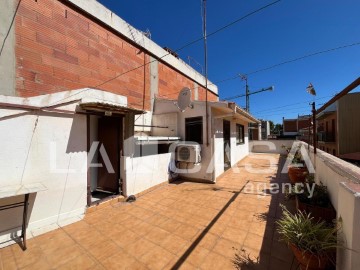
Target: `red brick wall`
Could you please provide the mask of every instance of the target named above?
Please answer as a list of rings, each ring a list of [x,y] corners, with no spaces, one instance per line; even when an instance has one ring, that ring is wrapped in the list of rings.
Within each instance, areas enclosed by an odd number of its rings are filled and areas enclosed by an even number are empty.
[[[140,49],[134,46],[124,39],[94,21],[90,18],[56,0],[23,0],[16,16],[16,45],[15,50],[17,63],[16,68],[16,87],[17,95],[25,97],[87,87],[94,87],[128,97],[129,104],[135,107],[142,108],[145,100],[145,109],[150,109],[150,86],[149,65],[139,68],[112,80],[115,76],[149,62],[149,56],[144,54]],[[193,88],[194,82],[178,72],[159,62],[159,94],[171,98],[177,97],[177,93],[169,94],[180,90],[185,86]],[[216,100],[216,96],[209,92],[209,100]],[[202,93],[198,95],[203,99],[205,95]]]
[[[308,119],[299,120],[298,122],[298,126],[299,130],[305,128],[306,128],[310,126],[310,118],[306,118]]]
[[[284,130],[282,131],[287,132],[295,132],[299,131],[297,129],[297,120],[285,120],[284,123]]]

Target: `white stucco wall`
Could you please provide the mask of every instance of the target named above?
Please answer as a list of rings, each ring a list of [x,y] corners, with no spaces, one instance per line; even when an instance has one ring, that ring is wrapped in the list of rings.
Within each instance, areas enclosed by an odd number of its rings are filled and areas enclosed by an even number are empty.
[[[294,140],[260,140],[256,141],[253,141],[249,142],[249,146],[250,152],[257,153],[276,153],[284,155],[287,155],[286,149],[281,146],[283,146],[291,148],[293,143],[294,143]]]
[[[28,230],[32,230],[52,224],[60,223],[67,219],[84,214],[86,203],[86,188],[87,178],[86,169],[82,170],[86,164],[86,119],[84,115],[74,114],[70,115],[47,113],[43,112],[36,114],[27,111],[17,110],[0,109],[0,117],[13,116],[1,119],[0,124],[0,146],[1,150],[0,161],[0,168],[1,174],[0,187],[20,184],[42,182],[48,189],[30,196],[29,219]],[[9,232],[14,232],[18,230],[21,224],[21,217],[22,209],[18,208],[0,212],[0,232],[7,231],[1,235],[0,240],[9,240]],[[9,199],[1,199],[0,203],[5,204],[10,202],[23,200],[23,195]],[[21,114],[27,112],[26,116]]]
[[[125,196],[134,195],[139,193],[159,184],[169,181],[169,176],[168,172],[169,166],[171,159],[171,153],[167,153],[165,154],[152,155],[141,157],[122,157],[122,166],[124,170],[122,174],[124,182],[124,190]]]
[[[189,166],[185,163],[179,163],[179,168],[185,170],[185,172],[178,174],[184,178],[216,182],[217,177],[224,172],[224,151],[223,128],[223,120],[225,119],[231,122],[230,128],[231,160],[231,166],[235,165],[240,160],[244,158],[249,152],[248,129],[248,123],[243,120],[231,116],[223,118],[223,116],[229,115],[228,111],[224,113],[220,110],[212,109],[218,106],[223,109],[227,109],[227,105],[218,104],[209,102],[209,117],[208,121],[209,137],[209,145],[206,144],[206,127],[205,123],[206,119],[206,115],[205,102],[194,102],[192,108],[187,108],[184,112],[180,112],[172,100],[157,100],[155,103],[155,108],[154,115],[161,114],[177,114],[178,130],[178,136],[180,136],[182,140],[185,140],[185,119],[191,117],[203,116],[203,143],[201,146],[201,164],[194,166]],[[245,129],[244,133],[245,139],[245,144],[236,145],[236,123],[242,124]]]

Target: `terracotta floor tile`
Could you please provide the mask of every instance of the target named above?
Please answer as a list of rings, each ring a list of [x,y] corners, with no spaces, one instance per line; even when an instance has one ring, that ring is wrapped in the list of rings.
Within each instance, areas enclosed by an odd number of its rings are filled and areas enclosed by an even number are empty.
[[[140,239],[140,236],[131,230],[126,230],[126,231],[119,233],[115,235],[111,238],[116,244],[123,248],[133,243],[139,239]]]
[[[60,270],[71,270],[84,269],[88,269],[95,266],[96,264],[96,262],[86,254],[81,254],[81,255],[71,260],[64,264],[59,266],[57,269]],[[50,265],[49,264],[48,268],[42,268],[45,269],[50,269]],[[40,268],[35,268],[38,269]]]
[[[198,246],[194,247],[190,246],[191,247],[186,248],[181,252],[179,252],[179,258],[184,258],[185,261],[195,266],[195,267],[199,267],[202,263],[207,255],[208,255],[210,251],[202,247]]]
[[[178,227],[182,225],[182,224],[177,221],[173,219],[168,219],[168,220],[158,225],[161,228],[169,232],[171,232],[175,231]]]
[[[169,218],[161,214],[157,214],[153,216],[146,220],[147,223],[148,221],[148,223],[153,225],[156,226],[168,220]]]
[[[220,255],[233,259],[236,252],[240,249],[242,245],[233,241],[221,238],[222,239],[219,239],[212,251],[219,254]]]
[[[170,261],[174,259],[175,256],[161,247],[156,246],[147,253],[140,258],[140,261],[144,264],[150,269],[161,269],[165,267]]]
[[[98,243],[93,246],[87,248],[87,252],[89,252],[96,260],[100,261],[106,258],[110,257],[115,254],[121,251],[121,249],[114,241],[110,240],[105,240],[105,241]]]
[[[146,235],[152,230],[155,228],[154,226],[144,221],[144,222],[139,223],[135,225],[130,229],[137,234],[142,237]]]
[[[191,242],[187,241],[180,237],[176,235],[171,234],[163,240],[160,244],[161,247],[174,254],[177,254],[186,247],[190,246]]]
[[[209,250],[212,250],[216,244],[220,237],[218,236],[220,235],[213,234],[209,232],[207,232],[201,240],[199,244],[199,246],[203,247]]]
[[[173,232],[177,235],[186,240],[191,240],[199,233],[199,229],[197,229],[194,227],[187,225],[183,225],[179,227]]]
[[[252,249],[260,251],[264,253],[269,253],[271,252],[272,240],[268,238],[264,238],[258,235],[250,233],[248,233],[244,243],[244,247],[248,247]]]
[[[247,232],[245,231],[239,230],[241,229],[236,229],[232,227],[227,227],[222,234],[221,237],[238,243],[241,244],[243,244],[245,239],[247,235]]]
[[[69,261],[74,258],[82,255],[83,254],[82,249],[75,245],[74,246],[70,246],[65,248],[59,248],[54,252],[52,252],[46,253],[46,259],[52,267],[56,268],[57,267],[68,262]]]
[[[17,267],[22,268],[28,265],[31,265],[40,260],[44,258],[44,255],[42,251],[39,247],[35,247],[24,251],[17,245],[13,245],[12,247],[14,256],[16,261]]]
[[[257,250],[254,250],[250,248],[242,248],[238,250],[237,249],[236,255],[243,259],[241,259],[241,269],[245,269],[264,270],[268,269],[269,265],[270,256],[269,254],[265,254]],[[239,262],[239,259],[235,261]]]
[[[223,269],[221,270],[230,269],[234,269],[234,266],[232,260],[223,256],[216,254],[218,253],[210,252],[206,257],[200,267],[200,268],[205,270],[210,269]]]
[[[166,185],[143,195],[134,203],[119,203],[102,208],[86,215],[84,220],[34,238],[28,241],[28,249],[25,253],[16,245],[0,249],[0,270],[17,269],[21,266],[30,269],[54,268],[69,269],[170,269],[175,265],[182,269],[234,269],[232,262],[235,252],[244,249],[253,259],[260,254],[260,261],[253,269],[283,269],[290,267],[293,256],[286,246],[277,242],[278,235],[275,229],[275,218],[281,215],[279,204],[285,198],[281,196],[261,196],[241,193],[235,196],[235,192],[239,192],[248,180],[255,182],[274,181],[283,182],[288,180],[287,176],[276,175],[276,172],[267,174],[251,174],[244,169],[244,163],[248,162],[255,166],[269,166],[263,162],[248,156],[237,165],[238,170],[228,170],[214,185],[186,182]],[[219,212],[234,196],[234,199],[218,217]],[[201,242],[199,237],[203,231],[207,232]],[[291,208],[294,202],[286,202]],[[279,159],[279,154],[271,156]],[[283,158],[279,164],[283,164]]]
[[[145,235],[145,238],[156,244],[161,245],[159,244],[166,239],[170,234],[170,233],[160,228],[156,227],[154,227],[149,233]]]
[[[156,245],[149,241],[143,238],[141,238],[139,239],[133,243],[129,244],[126,248],[126,252],[134,257],[138,259],[150,250],[154,248]]]
[[[112,269],[116,270],[123,269],[130,269],[130,265],[131,265],[136,262],[135,258],[129,255],[123,251],[121,251],[116,254],[100,262],[106,269]]]
[[[52,268],[52,267],[47,261],[45,258],[41,258],[43,259],[38,260],[34,263],[33,264],[29,264],[25,267],[20,269],[25,270],[35,269],[38,270],[47,270]],[[68,268],[66,269],[70,269],[72,268]],[[74,269],[73,267],[72,269]]]
[[[2,269],[5,270],[9,269],[10,270],[17,269],[16,261],[12,251],[11,248],[12,247],[5,247],[7,248],[0,249],[0,256]]]
[[[144,264],[139,261],[136,261],[134,262],[128,266],[127,265],[126,269],[133,270],[149,270],[149,268]]]

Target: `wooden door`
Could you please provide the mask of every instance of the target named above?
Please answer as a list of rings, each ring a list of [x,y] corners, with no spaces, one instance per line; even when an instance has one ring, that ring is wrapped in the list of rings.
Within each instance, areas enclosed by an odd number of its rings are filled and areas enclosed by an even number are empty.
[[[99,150],[99,163],[101,163],[103,167],[99,167],[98,172],[97,189],[100,190],[110,192],[115,194],[119,194],[120,168],[120,153],[122,122],[122,118],[114,117],[103,117],[99,118],[98,127],[98,133],[99,147],[103,146],[106,152],[105,157]],[[111,164],[111,166],[105,164],[107,157]],[[113,172],[111,169],[112,166]]]

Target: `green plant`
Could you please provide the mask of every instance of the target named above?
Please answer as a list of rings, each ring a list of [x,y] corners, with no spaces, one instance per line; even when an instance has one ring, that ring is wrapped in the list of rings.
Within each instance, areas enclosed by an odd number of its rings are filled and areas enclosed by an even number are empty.
[[[308,189],[304,189],[304,192],[300,194],[297,194],[299,200],[304,203],[316,206],[325,207],[331,207],[331,203],[327,187],[320,182],[320,184],[316,184],[313,179],[308,179],[306,183],[309,185],[315,185],[312,197]]]
[[[235,257],[232,261],[235,268],[239,270],[244,269],[245,266],[248,269],[256,269],[260,264],[260,257],[252,258],[249,252],[247,254],[245,249],[241,249],[241,252],[236,253],[235,256]]]
[[[308,253],[317,256],[327,256],[329,252],[342,245],[338,243],[337,234],[340,228],[337,226],[329,226],[323,221],[317,221],[309,214],[299,211],[294,214],[290,213],[282,204],[283,216],[277,222],[277,230],[281,237],[280,241],[283,241],[289,245],[294,245],[304,253]]]

